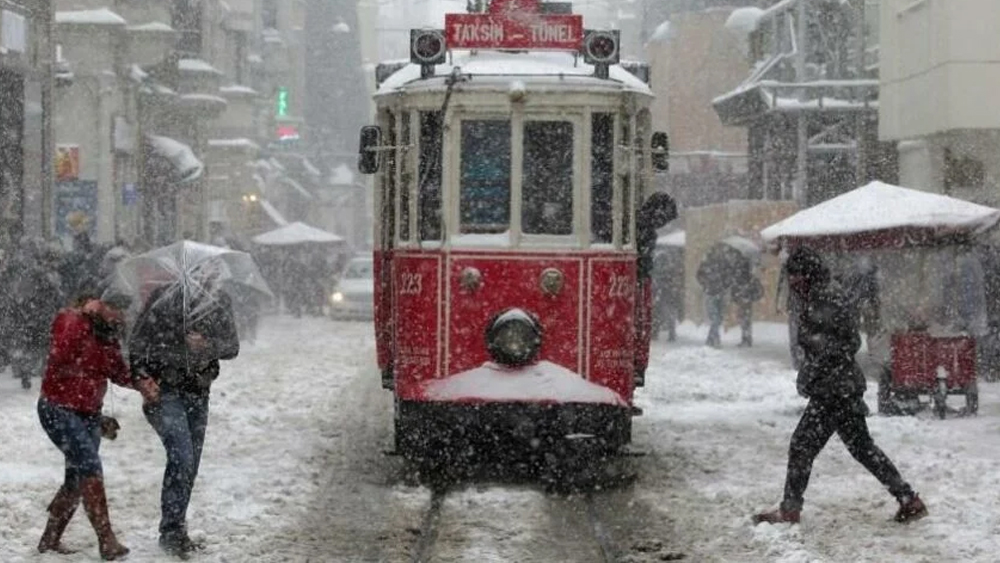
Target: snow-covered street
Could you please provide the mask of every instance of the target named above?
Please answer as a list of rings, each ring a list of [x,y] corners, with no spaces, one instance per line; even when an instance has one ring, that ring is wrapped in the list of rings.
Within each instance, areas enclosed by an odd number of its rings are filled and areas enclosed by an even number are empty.
[[[844,561],[995,562],[1000,541],[1000,385],[981,382],[980,415],[974,418],[869,417],[873,436],[929,505],[930,517],[906,527],[890,521],[896,503],[834,438],[816,462],[801,526],[751,526],[749,516],[780,501],[788,440],[804,402],[794,391],[794,372],[788,369],[785,326],[759,324],[754,349],[737,348],[738,334],[727,333],[722,350],[703,347],[704,328],[682,325],[678,343],[655,342],[651,370],[638,401],[646,414],[636,420],[634,449],[649,453],[636,461],[640,478],[632,488],[609,497],[607,509],[617,516],[610,532],[626,561],[646,562],[679,552],[696,562],[839,562]],[[226,363],[213,392],[208,439],[189,515],[193,536],[206,539],[208,549],[194,560],[208,562],[275,561],[409,561],[429,491],[403,483],[398,460],[382,455],[391,445],[391,396],[381,390],[373,364],[372,325],[281,317],[269,319],[257,344],[245,346],[238,360]],[[480,483],[456,492],[446,499],[435,561],[602,561],[598,548],[579,541],[579,504],[535,489]],[[62,478],[62,457],[41,431],[34,408],[38,387],[25,393],[7,372],[0,382],[0,408],[5,416],[0,438],[0,561],[97,561],[96,539],[81,511],[70,525],[65,543],[82,551],[74,556],[38,555],[34,549],[45,521],[45,506]],[[112,520],[121,540],[133,550],[128,561],[165,561],[157,543],[159,488],[164,460],[161,444],[141,415],[139,394],[115,388],[105,404],[123,424],[118,440],[102,446]],[[874,411],[874,385],[866,398]]]

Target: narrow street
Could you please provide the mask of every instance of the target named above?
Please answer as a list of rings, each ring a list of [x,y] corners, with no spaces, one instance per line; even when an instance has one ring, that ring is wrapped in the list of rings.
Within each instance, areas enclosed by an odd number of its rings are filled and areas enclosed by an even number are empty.
[[[1000,395],[995,384],[983,384],[980,417],[937,421],[930,417],[870,417],[874,437],[928,501],[932,516],[909,527],[890,522],[895,503],[834,439],[817,461],[801,526],[750,526],[749,515],[779,501],[788,439],[803,403],[796,395],[782,346],[780,325],[760,327],[757,347],[739,350],[726,334],[722,351],[701,346],[702,329],[684,324],[678,343],[654,342],[654,369],[637,403],[646,413],[636,420],[634,451],[645,454],[632,460],[638,478],[632,486],[585,495],[559,496],[534,483],[463,482],[441,496],[431,535],[425,533],[433,491],[407,482],[400,459],[384,455],[391,447],[391,395],[381,390],[373,362],[371,324],[282,317],[267,320],[257,344],[245,345],[239,359],[226,364],[213,392],[208,440],[189,515],[192,535],[208,543],[198,561],[380,562],[401,563],[419,560],[438,562],[517,562],[644,563],[679,559],[702,562],[749,561],[991,561],[999,544],[994,510],[1000,478],[996,440],[984,439],[1000,429]],[[66,543],[82,552],[72,556],[38,556],[34,548],[44,523],[44,507],[62,479],[62,457],[41,432],[34,409],[38,388],[25,393],[7,371],[0,383],[0,406],[7,421],[0,433],[0,561],[94,561],[97,543],[87,521],[78,514],[67,532]],[[140,413],[137,393],[115,388],[104,405],[123,424],[119,439],[101,446],[112,518],[122,540],[132,549],[129,561],[163,561],[157,542],[159,488],[164,459],[160,444]]]

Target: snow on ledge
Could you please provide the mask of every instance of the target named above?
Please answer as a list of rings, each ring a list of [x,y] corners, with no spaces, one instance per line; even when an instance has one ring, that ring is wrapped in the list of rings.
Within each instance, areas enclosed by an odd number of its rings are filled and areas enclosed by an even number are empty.
[[[626,408],[627,402],[614,391],[586,380],[577,373],[548,361],[541,361],[536,364],[521,368],[506,368],[487,361],[483,366],[442,379],[431,380],[424,385],[425,396],[428,400],[441,401],[478,401],[582,403],[609,404]]]
[[[55,14],[55,23],[60,24],[99,25],[108,25],[123,26],[128,23],[124,18],[107,8],[101,8],[92,10],[58,11]]]
[[[131,26],[127,28],[129,31],[146,32],[158,32],[171,33],[177,31],[166,23],[155,21],[139,25]]]
[[[246,148],[258,150],[260,148],[258,144],[251,140],[246,138],[232,138],[228,139],[211,139],[207,141],[208,146],[212,147],[227,148]]]
[[[247,86],[233,84],[235,85],[224,86],[219,88],[220,93],[227,95],[232,95],[237,94],[242,95],[255,96],[259,95],[259,91]]]
[[[204,73],[221,74],[223,73],[209,63],[201,59],[180,59],[178,62],[178,69],[182,71]]]

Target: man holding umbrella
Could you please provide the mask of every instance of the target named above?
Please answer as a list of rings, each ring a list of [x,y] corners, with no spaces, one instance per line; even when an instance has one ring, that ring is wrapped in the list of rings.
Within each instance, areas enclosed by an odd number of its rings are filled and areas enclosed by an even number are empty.
[[[219,361],[235,358],[240,350],[230,297],[221,291],[221,282],[226,266],[220,258],[208,258],[184,269],[175,281],[160,286],[151,293],[138,317],[129,345],[131,365],[137,388],[152,389],[144,394],[143,411],[148,421],[160,437],[166,451],[167,461],[161,493],[160,545],[166,552],[183,558],[201,546],[188,537],[186,523],[186,513],[200,461],[207,427],[210,386],[219,374]]]

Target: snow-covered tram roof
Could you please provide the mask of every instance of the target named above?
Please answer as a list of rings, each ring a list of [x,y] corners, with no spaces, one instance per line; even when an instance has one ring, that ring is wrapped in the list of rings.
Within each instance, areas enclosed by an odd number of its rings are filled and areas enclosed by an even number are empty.
[[[582,58],[566,52],[537,52],[454,51],[448,63],[435,66],[435,76],[421,80],[421,67],[416,64],[407,64],[385,79],[378,89],[376,96],[395,93],[413,88],[432,89],[444,88],[446,79],[455,67],[460,67],[462,75],[471,77],[471,82],[464,83],[464,87],[498,85],[506,89],[512,81],[517,80],[528,86],[570,87],[609,91],[626,91],[653,96],[652,91],[647,84],[620,65],[611,65],[608,79],[600,79],[594,76],[594,66],[583,62]]]

